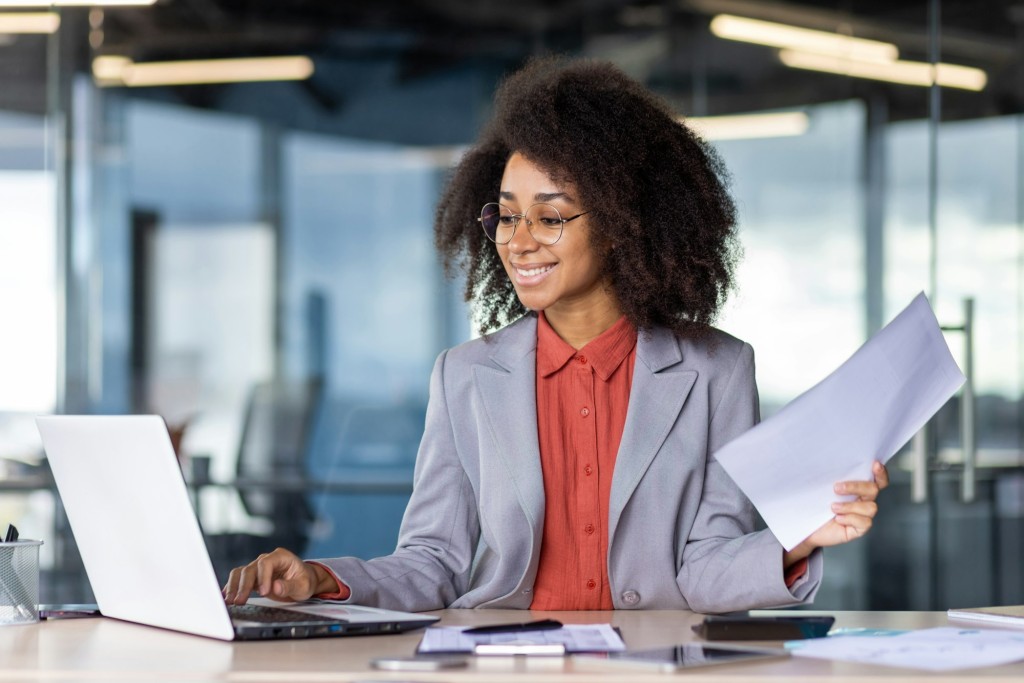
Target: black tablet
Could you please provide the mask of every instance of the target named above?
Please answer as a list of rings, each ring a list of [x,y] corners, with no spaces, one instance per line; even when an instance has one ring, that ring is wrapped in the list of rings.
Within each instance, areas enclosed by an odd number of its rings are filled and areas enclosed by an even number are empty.
[[[620,668],[645,669],[650,671],[675,672],[692,668],[714,665],[756,661],[789,657],[788,651],[772,649],[731,647],[698,643],[688,643],[680,645],[655,649],[579,655],[573,657],[574,666],[581,668]]]

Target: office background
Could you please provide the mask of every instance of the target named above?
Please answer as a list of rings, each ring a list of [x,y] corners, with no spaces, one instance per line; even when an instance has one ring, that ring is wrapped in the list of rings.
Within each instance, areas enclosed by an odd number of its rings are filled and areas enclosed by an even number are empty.
[[[718,325],[755,345],[763,413],[769,415],[828,373],[922,290],[928,292],[958,362],[972,367],[974,397],[954,397],[915,445],[898,454],[876,528],[867,540],[828,552],[827,577],[816,606],[837,609],[923,609],[1024,602],[1024,403],[1024,191],[1024,2],[1000,1],[522,0],[513,4],[467,0],[379,0],[370,4],[327,1],[163,0],[148,6],[0,8],[0,521],[15,521],[25,537],[45,539],[43,601],[88,600],[90,590],[52,490],[31,416],[40,413],[159,413],[169,422],[220,571],[253,550],[282,543],[313,556],[386,554],[394,547],[425,409],[428,376],[436,353],[473,335],[460,284],[444,281],[432,244],[432,211],[447,172],[487,117],[495,82],[532,55],[554,52],[610,59],[667,98],[713,140],[731,171],[745,251],[737,289]],[[139,85],[151,63],[251,57],[302,57],[313,73],[266,82]],[[787,30],[768,27],[768,46],[736,39],[726,15],[876,41],[899,52],[862,60],[856,46],[828,56],[779,44]],[[964,461],[976,445],[976,488],[964,487]],[[971,69],[941,67],[934,87],[929,61]],[[729,121],[740,113],[783,116]],[[28,14],[47,13],[27,30]],[[765,26],[738,23],[749,35]]]

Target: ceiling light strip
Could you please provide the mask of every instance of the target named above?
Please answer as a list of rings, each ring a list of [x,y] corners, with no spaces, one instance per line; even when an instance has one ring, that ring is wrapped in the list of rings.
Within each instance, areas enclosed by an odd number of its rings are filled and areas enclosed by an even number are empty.
[[[56,32],[60,25],[60,15],[50,12],[21,12],[17,13],[0,13],[0,34],[51,34]]]
[[[704,117],[687,117],[681,120],[706,140],[730,140],[800,136],[806,133],[809,127],[809,116],[804,112],[771,112],[765,113]]]
[[[864,60],[891,61],[898,58],[898,48],[894,44],[772,22],[725,14],[714,16],[710,24],[710,31],[720,38],[769,46]]]
[[[133,87],[145,87],[267,81],[302,80],[309,78],[314,72],[313,62],[306,56],[297,56],[156,62],[136,63],[125,57],[106,56],[96,58],[93,63],[93,74],[98,84],[108,86],[115,85]]]
[[[0,7],[11,8],[42,8],[67,6],[90,7],[129,6],[151,6],[158,0],[0,0]]]
[[[931,63],[899,60],[883,64],[845,59],[791,50],[780,50],[779,59],[788,67],[837,74],[852,77],[876,80],[925,87],[931,86],[933,82],[945,87],[977,91],[983,90],[987,83],[987,75],[984,70],[976,68],[944,63],[937,64],[935,69]]]

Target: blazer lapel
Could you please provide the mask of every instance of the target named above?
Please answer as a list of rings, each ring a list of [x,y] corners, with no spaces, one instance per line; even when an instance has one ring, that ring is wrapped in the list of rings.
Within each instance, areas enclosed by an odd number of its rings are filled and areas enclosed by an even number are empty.
[[[683,360],[678,343],[670,331],[657,329],[650,333],[641,332],[638,338],[637,355],[626,420],[615,465],[609,503],[609,543],[613,537],[621,513],[676,421],[697,377],[696,371],[676,368]]]
[[[507,329],[501,339],[496,341],[491,359],[495,365],[477,365],[473,367],[474,378],[480,394],[497,453],[510,473],[512,485],[534,532],[535,540],[540,538],[544,516],[544,494],[543,477],[540,460],[536,411],[536,318],[531,317]]]

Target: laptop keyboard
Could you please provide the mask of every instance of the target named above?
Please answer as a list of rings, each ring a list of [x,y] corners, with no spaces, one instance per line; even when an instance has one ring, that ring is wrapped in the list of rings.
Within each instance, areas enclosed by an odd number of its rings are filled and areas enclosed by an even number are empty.
[[[335,623],[339,619],[280,608],[245,604],[247,605],[228,605],[229,615],[234,619],[264,623]]]

